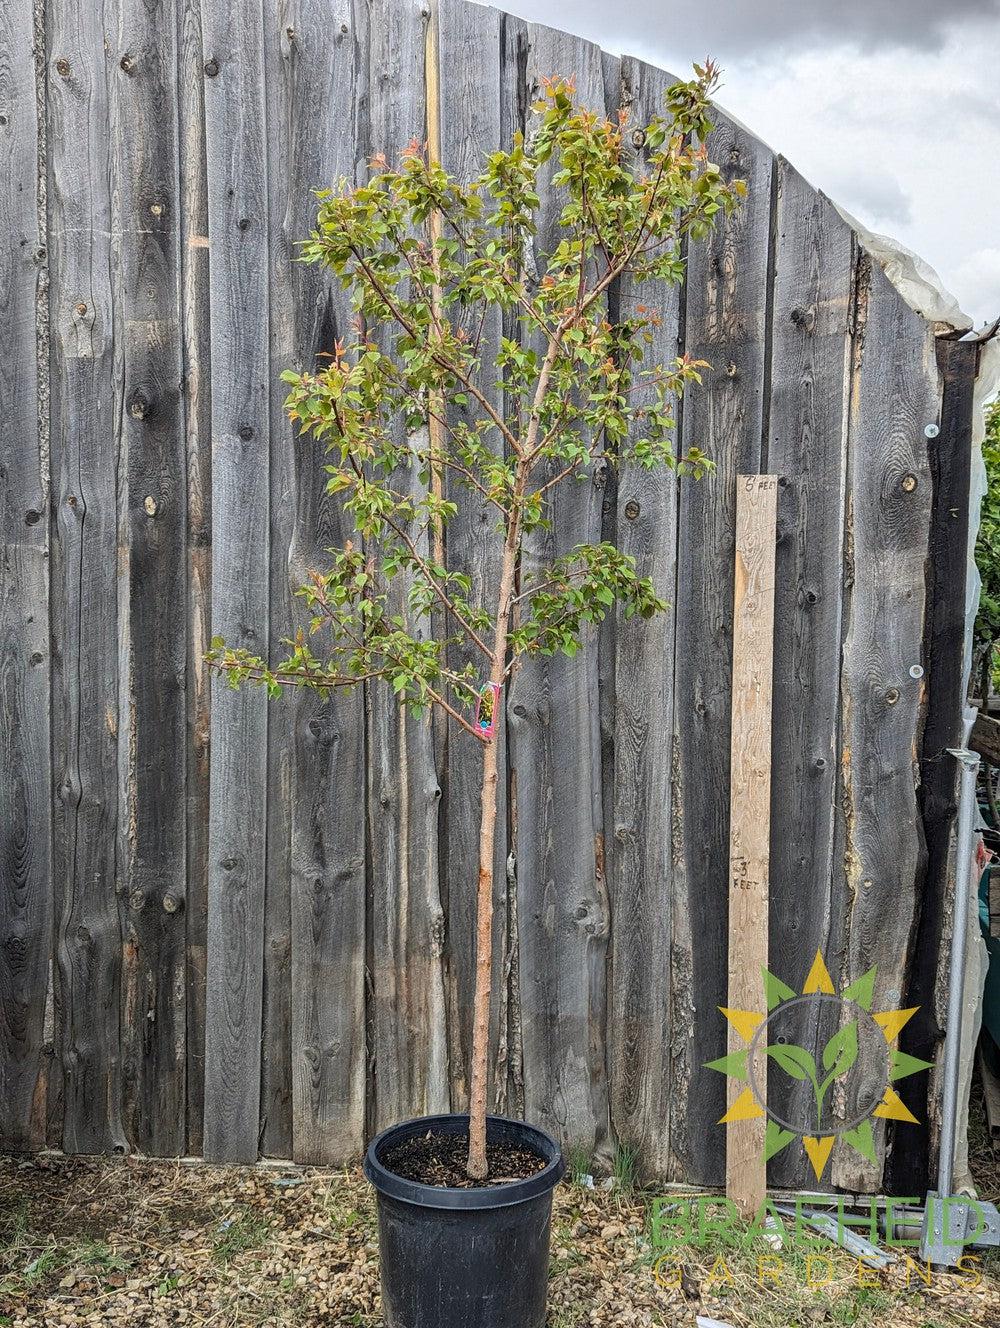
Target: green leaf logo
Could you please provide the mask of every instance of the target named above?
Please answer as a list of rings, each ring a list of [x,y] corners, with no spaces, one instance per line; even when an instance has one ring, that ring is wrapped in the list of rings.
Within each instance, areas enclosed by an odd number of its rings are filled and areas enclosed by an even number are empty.
[[[857,1019],[846,1024],[831,1037],[825,1046],[822,1057],[824,1069],[829,1072],[822,1082],[824,1087],[849,1071],[857,1060],[859,1049]]]
[[[805,1049],[793,1044],[776,1044],[765,1047],[765,1053],[788,1074],[797,1080],[815,1082],[817,1077],[815,1061],[811,1054]]]

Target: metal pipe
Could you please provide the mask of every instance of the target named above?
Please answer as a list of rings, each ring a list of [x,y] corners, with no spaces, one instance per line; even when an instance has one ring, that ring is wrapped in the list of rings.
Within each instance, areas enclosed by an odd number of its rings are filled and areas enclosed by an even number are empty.
[[[980,757],[967,749],[948,749],[961,766],[956,847],[956,875],[953,908],[953,923],[942,1088],[942,1109],[937,1194],[943,1198],[952,1194],[955,1153],[966,962],[966,937],[971,900],[973,843],[977,777]]]

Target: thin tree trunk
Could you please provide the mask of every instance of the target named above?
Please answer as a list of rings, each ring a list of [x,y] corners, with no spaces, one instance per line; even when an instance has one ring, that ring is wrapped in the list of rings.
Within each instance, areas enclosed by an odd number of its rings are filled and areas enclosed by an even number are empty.
[[[481,814],[477,906],[476,959],[470,1094],[470,1129],[467,1171],[470,1178],[482,1180],[487,1176],[486,1130],[490,1003],[492,983],[494,857],[498,771],[498,734],[504,711],[502,691],[498,691],[495,700],[495,728],[493,737],[485,744],[481,798]],[[514,584],[520,527],[519,504],[527,481],[528,467],[519,467],[515,484],[511,518],[506,537],[498,596],[491,680],[500,689],[503,685],[506,660],[508,631]]]
[[[494,854],[498,771],[498,749],[497,734],[503,715],[502,691],[496,694],[496,728],[485,748],[481,800],[480,848],[477,898],[476,977],[475,983],[470,1098],[470,1125],[467,1173],[471,1179],[481,1180],[487,1177],[486,1130],[490,1003],[492,984]],[[523,501],[534,461],[543,402],[564,331],[562,324],[549,344],[539,377],[528,425],[516,469],[498,593],[491,680],[500,689],[504,683],[509,625],[521,531]]]
[[[487,1177],[486,1132],[489,1025],[492,972],[493,870],[498,774],[498,745],[495,735],[484,751],[479,864],[477,899],[476,967],[470,1101],[470,1134],[467,1172],[473,1180]]]

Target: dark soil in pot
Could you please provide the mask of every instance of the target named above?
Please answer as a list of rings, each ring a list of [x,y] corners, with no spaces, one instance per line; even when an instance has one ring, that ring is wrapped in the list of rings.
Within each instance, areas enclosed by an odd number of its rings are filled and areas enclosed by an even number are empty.
[[[502,1141],[487,1142],[488,1177],[480,1182],[470,1178],[466,1171],[468,1134],[438,1133],[429,1130],[424,1134],[412,1136],[384,1152],[382,1160],[387,1169],[401,1178],[429,1185],[456,1188],[493,1187],[528,1178],[544,1169],[547,1160],[530,1149]]]

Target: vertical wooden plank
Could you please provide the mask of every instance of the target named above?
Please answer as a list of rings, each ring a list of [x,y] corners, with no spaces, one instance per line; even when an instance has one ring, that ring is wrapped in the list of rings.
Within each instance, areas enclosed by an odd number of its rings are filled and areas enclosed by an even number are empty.
[[[507,806],[507,857],[504,870],[506,907],[503,921],[504,947],[503,1001],[498,1020],[499,1049],[496,1082],[497,1105],[506,1115],[523,1118],[525,1112],[523,1038],[521,1007],[520,946],[517,875],[517,813],[516,780],[511,755],[509,726],[511,713],[509,703],[505,709],[507,724],[503,736],[507,744],[505,797]],[[525,132],[528,113],[528,89],[526,71],[529,43],[528,26],[524,20],[506,13],[501,16],[500,109],[500,143],[507,148],[513,145],[514,135]],[[502,335],[515,340],[520,336],[518,312],[505,311],[502,321]],[[505,1083],[500,1077],[506,1066]]]
[[[0,324],[0,393],[4,422],[0,440],[0,670],[0,938],[0,1150],[17,1151],[42,1147],[46,1132],[45,1019],[49,990],[52,918],[49,598],[49,461],[42,428],[36,341],[36,305],[45,255],[45,235],[39,224],[39,142],[32,2],[17,0],[0,14],[0,229],[6,238],[0,250],[0,282],[6,313]]]
[[[925,428],[939,420],[940,388],[932,329],[904,301],[866,254],[859,266],[856,331],[850,392],[847,533],[848,597],[842,675],[843,870],[836,879],[848,902],[846,971],[856,978],[877,964],[879,1008],[901,1005],[916,906],[915,883],[923,846],[917,807],[918,739],[924,716],[923,623],[932,495]],[[885,1151],[885,1122],[874,1121],[876,1164],[846,1150],[834,1156],[832,1181],[839,1186],[869,1193],[881,1188]],[[884,1070],[873,1059],[876,1049],[863,1045],[844,1108],[847,1115]]]
[[[615,625],[614,758],[611,900],[612,918],[608,1057],[612,1121],[618,1140],[638,1150],[645,1170],[662,1177],[669,1169],[671,1021],[671,958],[673,875],[671,800],[675,611],[672,602],[667,614],[649,623],[619,614]],[[628,463],[620,468],[617,497],[618,547],[636,559],[638,575],[650,576],[663,597],[673,601],[676,569],[678,483],[673,471],[652,472]],[[644,348],[646,365],[671,362],[678,353],[681,288],[623,280],[619,296],[621,318],[633,317],[639,304],[659,312],[653,344]],[[630,108],[629,133],[663,112],[663,95],[673,81],[670,75],[629,57],[622,60],[623,102]]]
[[[268,212],[262,5],[218,3],[203,13],[203,57],[205,70],[212,353],[213,514],[212,631],[235,647],[267,651],[269,506]],[[267,697],[260,689],[232,690],[217,681],[212,686],[204,1149],[206,1159],[252,1163],[258,1154],[262,1001],[266,788]]]
[[[186,1085],[187,1153],[201,1154],[203,1141],[208,880],[210,685],[205,656],[211,637],[211,452],[212,434],[210,368],[209,254],[203,63],[200,0],[181,0],[179,12],[178,67],[180,182],[181,294],[187,493],[186,509],[187,641],[186,880],[185,910],[186,952]]]
[[[770,950],[772,971],[798,991],[818,949],[835,973],[842,947],[843,902],[833,885],[838,760],[848,379],[855,243],[851,230],[830,203],[781,158],[778,163],[772,365],[768,436],[768,468],[780,477],[775,617],[781,627],[775,638]],[[824,1012],[836,1020],[835,1005],[808,1002],[788,1011],[782,1022],[789,1041],[818,1053],[836,1025],[819,1029]],[[770,1183],[792,1189],[816,1185],[815,1177],[801,1149],[788,1148],[769,1163]],[[783,1076],[781,1114],[788,1120],[806,1120],[811,1087]]]
[[[737,477],[734,584],[730,786],[728,995],[727,1008],[739,1012],[758,1008],[762,970],[768,967],[769,854],[776,519],[778,484],[775,475]],[[759,1209],[765,1194],[764,1114],[727,1123],[726,1191],[744,1217],[752,1217]],[[767,1084],[766,1059],[761,1051],[754,1056],[753,1069],[760,1090]],[[730,1109],[745,1090],[740,1083],[729,1077],[727,1098]],[[729,1031],[729,1053],[740,1051],[745,1044],[732,1025]]]
[[[724,1174],[724,1132],[716,1127],[725,1109],[724,1079],[703,1065],[726,1052],[725,1024],[718,1012],[726,991],[728,828],[733,565],[736,474],[758,470],[764,417],[769,255],[773,159],[766,147],[718,111],[716,128],[708,142],[708,153],[727,179],[746,178],[749,192],[741,207],[721,224],[709,241],[690,250],[685,301],[685,351],[712,366],[684,400],[681,433],[683,451],[698,445],[715,461],[718,470],[704,481],[681,483],[676,604],[675,732],[673,799],[675,853],[675,931],[672,950],[672,1149],[676,1178],[718,1186]]]
[[[265,953],[264,1150],[304,1162],[336,1164],[357,1156],[364,1143],[366,1062],[364,969],[365,957],[365,785],[364,696],[360,688],[323,702],[308,693],[288,694],[272,705],[269,729],[268,909]],[[360,124],[367,84],[367,15],[365,6],[342,0],[321,15],[303,0],[292,0],[268,23],[269,125],[289,125],[288,139],[270,136],[272,417],[272,514],[271,651],[306,621],[294,592],[312,568],[326,565],[325,549],[341,545],[354,533],[339,500],[324,495],[326,454],[312,439],[300,438],[285,416],[277,375],[286,367],[317,369],[338,338],[349,336],[350,300],[320,269],[295,262],[296,246],[315,225],[315,190],[343,178],[354,182],[363,166]],[[331,117],[329,106],[345,108]]]
[[[52,287],[52,448],[58,478],[56,564],[53,570],[54,623],[58,663],[53,712],[55,780],[54,867],[62,892],[57,944],[59,1045],[64,1093],[63,1146],[67,1152],[123,1152],[126,1146],[121,1117],[120,1013],[121,939],[116,892],[115,850],[118,820],[118,645],[116,513],[121,460],[116,447],[121,399],[116,383],[115,326],[112,302],[111,205],[108,176],[108,87],[103,25],[98,11],[58,0],[49,7],[49,115]]]
[[[942,1024],[946,1019],[947,966],[942,946],[950,881],[954,879],[954,829],[957,813],[959,763],[940,759],[940,752],[965,745],[966,620],[970,500],[975,392],[981,349],[976,343],[937,339],[937,363],[942,376],[940,432],[928,447],[933,492],[925,622],[926,718],[921,737],[921,776],[918,803],[926,841],[926,859],[918,871],[919,920],[913,937],[904,1006],[919,1009],[901,1033],[900,1050],[933,1062],[941,1046]],[[906,1103],[926,1128],[917,1132],[903,1124],[899,1147],[891,1148],[883,1185],[888,1193],[919,1192],[932,1168],[931,1138],[940,1126],[940,1098],[934,1091],[933,1075],[914,1077],[907,1084]],[[976,721],[995,725],[981,713]],[[977,751],[975,729],[969,744]]]
[[[126,555],[119,585],[122,651],[119,731],[122,785],[120,844],[123,948],[122,1037],[124,1124],[131,1145],[150,1155],[182,1155],[186,1145],[185,902],[186,579],[185,556],[186,492],[181,330],[179,313],[180,237],[177,101],[176,16],[171,3],[151,10],[139,0],[122,0],[115,13],[116,28],[109,34],[111,157],[115,273],[122,334],[124,408],[119,413],[119,448],[127,485],[120,501],[120,542]]]
[[[374,1124],[377,1129],[399,1119],[449,1109],[449,1082],[443,965],[444,921],[440,895],[438,849],[439,785],[430,712],[418,719],[401,711],[388,687],[376,683],[368,693],[368,797],[373,983],[373,1020],[375,1085]],[[425,28],[427,12],[416,0],[375,0],[370,9],[370,152],[396,164],[407,143],[425,138]],[[396,487],[418,484],[416,473],[406,470],[394,479]],[[397,578],[392,594],[405,596],[405,588]]]
[[[479,819],[483,752],[481,746],[453,728],[447,734],[447,773],[442,804],[443,846],[443,890],[447,914],[447,968],[452,1098],[458,1109],[466,1109],[472,1034],[471,1021],[475,972],[475,900],[478,875]],[[462,0],[443,0],[438,17],[441,159],[447,171],[465,182],[480,174],[488,154],[501,146],[501,17],[498,11]],[[460,507],[447,529],[447,562],[450,569],[469,576],[472,586],[471,603],[494,606],[501,552],[496,532],[496,511],[484,500],[455,483],[450,473],[444,478],[450,496]],[[498,1050],[493,1097],[505,1094],[509,1048],[506,1036],[497,1037],[505,994],[506,909],[507,807],[505,779],[498,786],[498,822],[494,874],[496,900],[491,1045]],[[491,366],[498,352],[503,325],[499,311],[491,309],[479,333],[479,316],[466,315],[466,331],[481,338],[483,365]],[[471,662],[478,671],[486,667],[483,655],[474,647],[452,649],[449,666],[457,671]],[[494,374],[484,373],[483,388],[500,409],[502,392],[493,385]],[[471,419],[471,411],[455,406],[454,420]],[[505,767],[506,753],[502,747],[498,759]]]
[[[605,1056],[606,966],[609,914],[604,859],[597,639],[588,635],[576,657],[533,661],[519,672],[510,696],[510,745],[516,782],[518,909],[526,1114],[565,1142],[593,1151],[607,1148],[609,1125]],[[585,481],[559,488],[551,504],[551,527],[526,544],[521,570],[524,583],[551,559],[579,544],[601,540],[604,468],[597,464]],[[530,24],[527,87],[537,93],[543,76],[574,78],[579,104],[602,113],[606,110],[602,53],[591,44]],[[558,206],[550,191],[540,219],[535,258],[539,268],[556,241]]]

